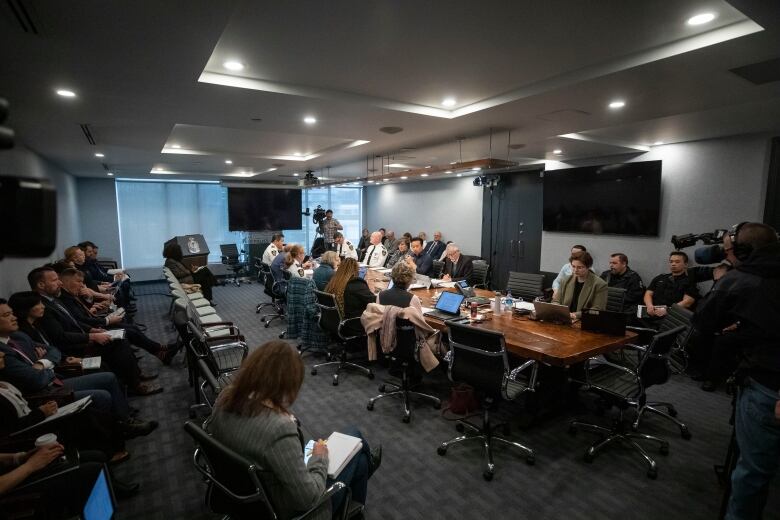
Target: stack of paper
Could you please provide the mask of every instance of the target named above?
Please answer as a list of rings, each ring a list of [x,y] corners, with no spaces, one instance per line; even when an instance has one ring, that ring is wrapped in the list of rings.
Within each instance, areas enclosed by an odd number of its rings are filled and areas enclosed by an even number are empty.
[[[337,432],[333,432],[326,441],[328,450],[328,476],[331,478],[336,478],[357,453],[362,449],[362,439]],[[307,444],[304,450],[304,461],[307,465],[311,456],[315,441],[311,439]]]

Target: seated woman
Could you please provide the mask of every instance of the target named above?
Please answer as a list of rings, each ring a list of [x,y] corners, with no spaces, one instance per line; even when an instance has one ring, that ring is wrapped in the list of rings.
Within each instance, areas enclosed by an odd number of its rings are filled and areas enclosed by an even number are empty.
[[[304,366],[299,353],[284,341],[271,341],[257,348],[244,362],[233,384],[222,391],[215,406],[208,429],[215,438],[240,454],[258,463],[265,470],[258,475],[279,519],[286,519],[312,508],[333,481],[327,477],[328,461],[328,447],[322,440],[315,443],[311,458],[305,464],[303,450],[304,440],[296,419],[289,410],[296,399],[304,378]],[[336,478],[350,487],[353,499],[365,505],[368,479],[379,466],[381,459],[381,447],[372,453],[364,439],[362,449]],[[314,518],[329,518],[328,506],[332,507],[334,519],[345,501],[345,493],[341,492],[333,496],[330,504],[326,504]],[[356,431],[347,431],[347,434],[363,437]]]
[[[553,303],[558,303],[568,306],[573,320],[580,319],[582,309],[597,309],[602,310],[606,308],[608,289],[607,283],[589,269],[593,263],[592,255],[585,251],[572,253],[570,260],[573,274],[564,279],[553,298]]]
[[[203,295],[207,300],[212,301],[213,297],[212,287],[218,284],[216,279],[206,265],[194,270],[189,269],[182,263],[183,255],[181,247],[177,242],[166,245],[163,251],[163,255],[166,260],[164,265],[173,273],[180,283],[185,284],[199,284]]]
[[[415,278],[416,270],[404,262],[399,262],[393,268],[390,274],[393,285],[391,288],[381,291],[377,298],[377,303],[384,305],[390,305],[402,308],[410,307],[414,307],[421,311],[422,307],[421,303],[418,297],[407,290],[409,286]]]
[[[347,257],[342,263],[325,288],[325,292],[333,294],[337,305],[344,319],[360,317],[368,304],[374,302],[376,298],[369,288],[366,282],[358,276],[359,268],[356,260]],[[346,333],[352,335],[361,335],[365,333],[359,320],[353,320],[344,327]]]
[[[318,290],[322,291],[326,286],[332,277],[334,273],[339,267],[340,263],[340,259],[338,255],[335,251],[329,251],[324,253],[320,259],[320,266],[314,270],[313,279]]]
[[[285,254],[283,265],[284,270],[288,271],[292,277],[305,277],[305,270],[311,267],[311,261],[303,262],[305,255],[305,251],[303,247],[297,244],[291,246],[289,251]]]

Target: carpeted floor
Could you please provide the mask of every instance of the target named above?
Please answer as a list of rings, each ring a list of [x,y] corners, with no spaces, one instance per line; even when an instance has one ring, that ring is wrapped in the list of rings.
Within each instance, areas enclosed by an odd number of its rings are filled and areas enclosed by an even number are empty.
[[[682,440],[675,425],[655,416],[644,420],[642,430],[669,440],[670,452],[667,457],[650,450],[660,466],[657,481],[647,479],[643,461],[634,452],[618,447],[608,449],[588,465],[581,456],[597,436],[583,432],[570,437],[567,424],[575,415],[561,414],[525,431],[513,427],[512,436],[536,450],[536,465],[528,466],[520,456],[499,446],[495,451],[496,474],[492,483],[482,480],[481,449],[476,443],[453,446],[443,458],[435,450],[441,442],[457,435],[453,423],[442,418],[441,412],[426,405],[413,406],[411,424],[402,424],[400,403],[390,398],[378,402],[374,411],[366,411],[366,400],[375,395],[386,370],[378,367],[374,382],[361,375],[346,373],[337,387],[332,386],[331,371],[324,368],[317,377],[307,374],[302,391],[293,408],[310,437],[323,435],[356,424],[370,442],[384,445],[383,465],[370,483],[366,518],[371,519],[560,519],[716,519],[722,492],[712,467],[723,462],[730,436],[730,398],[722,392],[708,394],[684,376],[675,376],[668,384],[649,389],[652,400],[668,400],[676,403],[680,418],[687,423],[694,437],[689,441]],[[205,485],[191,464],[192,444],[182,428],[193,400],[181,354],[170,369],[147,356],[143,366],[159,371],[163,394],[133,400],[145,418],[157,419],[162,425],[153,435],[129,442],[132,459],[115,469],[118,477],[143,483],[139,496],[120,502],[118,519],[217,519],[204,506]],[[218,314],[238,325],[252,348],[277,337],[286,325],[278,320],[266,330],[254,312],[256,303],[267,300],[258,284],[214,288]],[[137,286],[139,314],[136,320],[148,326],[148,336],[170,342],[176,337],[167,320],[168,300],[164,283]],[[450,385],[443,370],[426,375],[426,389],[446,399]],[[774,481],[766,518],[780,510],[780,481]],[[584,410],[575,417],[601,422],[608,421]],[[519,404],[502,407],[505,416],[515,417]],[[307,354],[304,359],[308,366],[322,360]]]

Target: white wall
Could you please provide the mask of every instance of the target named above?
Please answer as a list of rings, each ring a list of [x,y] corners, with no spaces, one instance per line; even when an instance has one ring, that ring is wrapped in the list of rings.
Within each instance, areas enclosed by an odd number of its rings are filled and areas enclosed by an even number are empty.
[[[431,240],[434,231],[441,231],[444,241],[454,241],[459,245],[463,254],[480,256],[482,236],[482,189],[472,185],[472,178],[458,178],[406,183],[400,181],[385,185],[364,187],[364,226],[373,232],[380,227],[395,231],[397,239],[408,230],[414,237],[421,231],[425,231]]]
[[[55,250],[50,257],[34,259],[7,258],[0,261],[0,297],[6,298],[14,292],[30,289],[26,281],[26,275],[31,269],[61,257],[65,248],[80,242],[80,230],[75,178],[60,168],[44,159],[29,149],[17,144],[14,149],[0,152],[0,176],[11,176],[47,178],[55,185],[57,192],[57,241]],[[2,225],[15,225],[11,222]]]
[[[599,236],[583,234],[544,232],[542,242],[541,270],[557,271],[568,258],[571,245],[578,243],[585,245],[594,257],[594,271],[606,270],[610,253],[622,252],[628,255],[630,266],[642,276],[647,284],[653,276],[667,271],[668,253],[674,249],[670,241],[672,235],[707,232],[719,228],[727,228],[742,221],[762,221],[766,192],[770,135],[756,134],[652,147],[651,151],[624,161],[609,157],[574,163],[548,163],[547,170],[587,165],[654,160],[662,160],[662,192],[660,230],[658,237]],[[693,247],[686,250],[693,260]]]
[[[115,184],[114,179],[86,178],[77,178],[77,184],[79,209],[81,220],[80,228],[82,238],[79,242],[86,240],[94,242],[99,248],[99,256],[113,259],[121,263],[121,254]]]

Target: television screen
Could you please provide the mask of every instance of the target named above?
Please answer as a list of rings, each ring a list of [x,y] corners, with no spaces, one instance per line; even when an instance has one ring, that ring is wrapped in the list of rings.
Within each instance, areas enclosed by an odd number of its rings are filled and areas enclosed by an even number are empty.
[[[661,161],[637,162],[545,171],[543,182],[543,230],[548,231],[575,232],[597,234],[616,234],[650,236],[657,236],[659,232],[659,223],[661,192]]]
[[[302,193],[300,189],[229,188],[228,195],[229,231],[273,231],[285,229],[301,229],[302,217]]]

